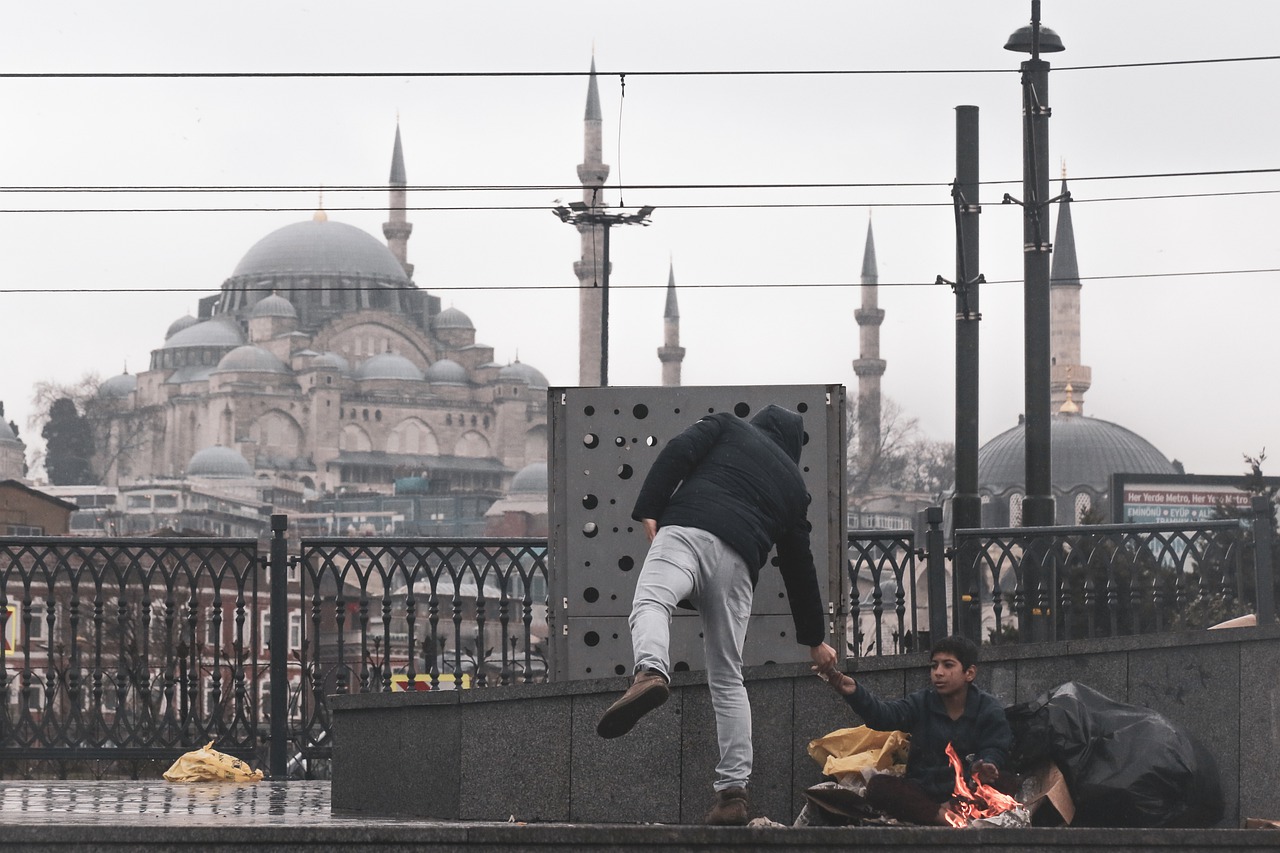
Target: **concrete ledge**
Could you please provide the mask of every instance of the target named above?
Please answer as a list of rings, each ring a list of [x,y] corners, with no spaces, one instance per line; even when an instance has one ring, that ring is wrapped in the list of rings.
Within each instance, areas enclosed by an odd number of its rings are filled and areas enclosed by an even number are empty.
[[[1180,850],[1204,853],[1275,849],[1275,832],[1262,830],[1117,830],[1083,829],[964,830],[928,828],[829,828],[773,829],[652,826],[583,826],[552,824],[526,825],[359,824],[313,828],[302,826],[233,828],[163,826],[41,827],[7,825],[0,837],[0,851],[31,853],[70,853],[74,851],[133,851],[149,848],[207,853],[242,853],[247,850],[275,853],[309,853],[319,848],[351,851],[420,850],[467,853],[510,853],[514,851],[614,851],[621,853],[700,850],[769,851],[797,850],[847,853],[851,849],[894,851],[898,853],[935,853],[939,850],[971,850],[983,853],[1018,853],[1031,849],[1069,853],[1163,853]]]
[[[330,697],[334,739],[332,805],[336,814],[399,816],[466,821],[548,821],[598,824],[623,823],[698,824],[708,807],[717,753],[708,691],[702,673],[676,673],[670,702],[644,718],[628,736],[607,742],[594,735],[596,719],[627,685],[624,677],[436,693],[388,693]],[[1244,817],[1280,817],[1280,744],[1271,724],[1280,712],[1280,626],[982,649],[978,683],[1008,705],[1029,700],[1064,681],[1079,680],[1118,700],[1153,708],[1198,737],[1218,760],[1227,807],[1223,827],[1239,826]],[[746,674],[753,712],[756,760],[751,792],[753,813],[790,825],[803,804],[803,790],[821,779],[818,766],[804,752],[809,739],[861,721],[801,663],[749,668]],[[860,679],[882,696],[895,697],[927,684],[925,654],[854,661]]]

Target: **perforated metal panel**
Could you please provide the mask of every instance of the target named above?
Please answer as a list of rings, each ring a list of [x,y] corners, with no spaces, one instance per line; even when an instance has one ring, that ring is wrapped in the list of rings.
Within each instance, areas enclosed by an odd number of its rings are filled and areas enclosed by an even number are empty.
[[[552,665],[559,680],[630,673],[632,656],[627,622],[636,579],[649,545],[642,527],[629,517],[637,494],[654,459],[667,442],[705,414],[728,411],[748,419],[767,405],[777,404],[802,413],[807,440],[799,463],[810,494],[811,542],[825,605],[843,610],[840,579],[843,558],[845,434],[843,385],[818,386],[555,388],[549,392],[551,433],[550,534]],[[790,610],[775,555],[771,555],[757,586],[744,657],[746,664],[808,660],[807,649],[795,642]],[[671,652],[673,669],[703,669],[699,619],[693,614],[673,618]]]

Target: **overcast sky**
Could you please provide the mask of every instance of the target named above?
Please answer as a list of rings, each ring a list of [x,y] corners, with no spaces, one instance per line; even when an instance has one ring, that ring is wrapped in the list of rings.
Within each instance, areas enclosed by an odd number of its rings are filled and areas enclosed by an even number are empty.
[[[881,285],[883,389],[935,439],[953,438],[955,297],[935,277],[954,278],[954,228],[947,185],[955,176],[954,106],[978,105],[981,131],[983,317],[980,432],[983,441],[1014,425],[1023,409],[1021,209],[998,204],[1004,191],[1021,196],[1020,59],[1002,45],[1030,16],[1030,0],[827,2],[339,2],[7,3],[0,24],[0,264],[0,400],[25,433],[33,382],[142,371],[169,324],[216,290],[258,238],[312,214],[316,192],[23,192],[12,187],[324,187],[328,215],[381,237],[386,191],[342,192],[339,187],[385,187],[398,115],[411,187],[537,187],[530,190],[410,192],[415,282],[469,315],[502,364],[519,357],[559,385],[577,384],[576,232],[546,212],[557,199],[575,199],[586,83],[593,47],[599,72],[610,205],[656,205],[652,227],[618,229],[612,240],[612,384],[657,385],[667,264],[675,262],[686,384],[842,383],[856,393],[858,279],[868,218],[873,219]],[[1044,0],[1042,21],[1061,35],[1067,52],[1050,55],[1051,174],[1068,169],[1082,279],[1082,361],[1094,371],[1084,411],[1135,430],[1195,473],[1238,473],[1243,453],[1280,448],[1274,370],[1280,243],[1275,236],[1280,185],[1276,104],[1280,60],[1089,69],[1093,66],[1276,55],[1280,2]],[[325,78],[57,77],[128,72],[467,72],[475,76]],[[970,73],[756,74],[643,72],[931,71]],[[840,188],[731,188],[757,184],[843,184]],[[1129,179],[1127,175],[1252,172]]]

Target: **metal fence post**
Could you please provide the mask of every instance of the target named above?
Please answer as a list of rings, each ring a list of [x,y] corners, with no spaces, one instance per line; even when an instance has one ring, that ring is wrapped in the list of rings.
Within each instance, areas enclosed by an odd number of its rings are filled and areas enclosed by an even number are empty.
[[[270,683],[271,691],[269,759],[270,776],[273,780],[284,781],[287,775],[288,751],[288,636],[289,620],[287,586],[288,582],[287,515],[274,513],[271,517],[272,536],[269,555],[270,611]]]
[[[1250,500],[1253,515],[1256,616],[1258,624],[1270,624],[1275,621],[1275,590],[1272,557],[1274,533],[1274,505],[1269,497],[1257,494]]]
[[[947,635],[947,598],[946,591],[944,534],[941,526],[943,522],[943,509],[939,506],[931,506],[924,511],[928,528],[925,536],[930,640],[931,646]]]

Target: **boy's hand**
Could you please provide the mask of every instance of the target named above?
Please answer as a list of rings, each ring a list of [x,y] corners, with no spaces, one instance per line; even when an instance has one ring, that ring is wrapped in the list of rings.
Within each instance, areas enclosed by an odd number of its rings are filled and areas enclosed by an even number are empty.
[[[815,664],[811,669],[817,676],[827,682],[837,692],[844,696],[852,695],[857,689],[856,681],[851,677],[841,672],[833,665],[826,668],[821,668]]]
[[[993,763],[981,760],[977,760],[971,766],[970,771],[973,777],[982,783],[990,785],[999,779],[1000,773],[999,768]]]

